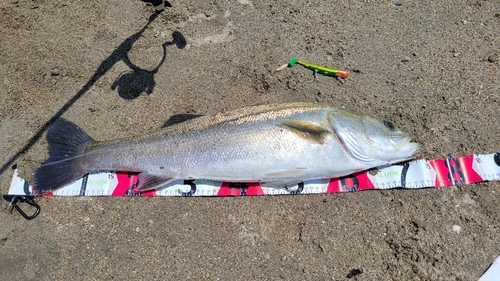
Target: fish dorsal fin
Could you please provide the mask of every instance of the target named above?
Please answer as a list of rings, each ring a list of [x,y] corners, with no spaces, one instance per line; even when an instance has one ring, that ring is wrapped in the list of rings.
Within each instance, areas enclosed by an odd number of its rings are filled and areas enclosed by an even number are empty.
[[[304,139],[317,143],[322,144],[326,135],[330,133],[329,131],[322,127],[305,121],[299,120],[286,119],[281,121],[281,124],[287,127],[298,136]]]
[[[144,172],[139,174],[138,179],[138,186],[132,190],[134,191],[132,192],[142,192],[152,190],[158,188],[167,184],[173,181],[173,179],[172,178],[164,177],[148,174]]]

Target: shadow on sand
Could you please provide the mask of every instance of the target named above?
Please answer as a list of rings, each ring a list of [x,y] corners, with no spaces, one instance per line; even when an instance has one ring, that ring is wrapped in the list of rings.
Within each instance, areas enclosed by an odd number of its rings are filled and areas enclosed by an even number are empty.
[[[125,40],[111,53],[109,57],[102,62],[96,70],[94,74],[82,88],[37,131],[33,137],[29,139],[28,143],[1,166],[0,171],[1,174],[12,165],[20,156],[31,148],[43,135],[50,125],[56,121],[56,119],[60,117],[77,101],[103,76],[118,62],[123,60],[131,69],[131,73],[118,77],[111,89],[118,88],[119,96],[125,99],[132,99],[138,97],[143,91],[148,94],[152,93],[155,85],[154,76],[165,61],[166,53],[166,46],[175,45],[179,48],[184,48],[186,45],[186,41],[183,35],[179,31],[172,34],[172,41],[162,44],[163,48],[163,57],[160,63],[155,69],[148,71],[140,68],[132,64],[126,54],[131,50],[134,43],[140,38],[151,22],[155,20],[161,12],[155,12],[149,18],[147,23],[142,29]]]

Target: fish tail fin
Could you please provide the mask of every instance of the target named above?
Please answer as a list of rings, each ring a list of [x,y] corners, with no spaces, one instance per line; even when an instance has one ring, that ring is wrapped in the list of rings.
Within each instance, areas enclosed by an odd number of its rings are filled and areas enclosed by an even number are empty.
[[[75,124],[62,118],[58,118],[48,129],[46,137],[48,144],[49,158],[35,172],[33,177],[34,185],[34,191],[37,193],[46,193],[63,187],[73,182],[87,174],[89,172],[83,170],[78,163],[83,152],[87,143],[94,141],[86,132]]]

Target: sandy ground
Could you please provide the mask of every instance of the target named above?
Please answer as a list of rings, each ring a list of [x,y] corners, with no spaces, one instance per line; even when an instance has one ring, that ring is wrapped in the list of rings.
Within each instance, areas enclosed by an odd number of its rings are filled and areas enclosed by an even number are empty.
[[[0,134],[1,194],[7,193],[13,172],[10,166],[29,167],[38,165],[46,156],[46,143],[42,135],[51,119],[62,116],[80,125],[96,139],[104,140],[139,134],[159,128],[175,114],[211,114],[257,104],[297,101],[324,102],[355,109],[392,121],[415,136],[423,146],[423,157],[429,159],[500,151],[500,5],[497,0],[409,1],[348,1],[172,0],[171,6],[158,16],[152,16],[153,8],[139,1],[15,1],[0,2]],[[364,272],[350,280],[476,280],[500,253],[500,182],[494,182],[442,189],[371,191],[346,194],[231,198],[41,198],[42,214],[29,222],[16,213],[9,214],[5,200],[0,206],[0,277],[4,280],[344,280],[351,269],[360,267]],[[352,72],[346,83],[322,75],[316,82],[312,72],[298,65],[278,72],[274,70],[292,57]],[[452,228],[456,224],[463,229],[458,235]]]

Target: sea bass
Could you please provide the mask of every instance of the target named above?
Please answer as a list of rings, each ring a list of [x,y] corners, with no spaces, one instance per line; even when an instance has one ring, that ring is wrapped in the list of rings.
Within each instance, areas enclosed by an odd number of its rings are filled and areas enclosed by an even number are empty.
[[[258,182],[265,187],[284,187],[308,180],[343,176],[356,172],[411,159],[420,145],[411,141],[412,137],[398,129],[390,122],[373,118],[351,111],[322,104],[300,103],[254,106],[212,116],[204,116],[167,127],[145,135],[109,141],[95,141],[78,126],[62,118],[57,119],[49,128],[46,136],[48,143],[49,157],[33,175],[34,191],[44,193],[63,187],[92,172],[105,171],[122,171],[138,173],[138,184],[134,191],[141,192],[158,188],[178,179],[204,179],[233,182]]]

